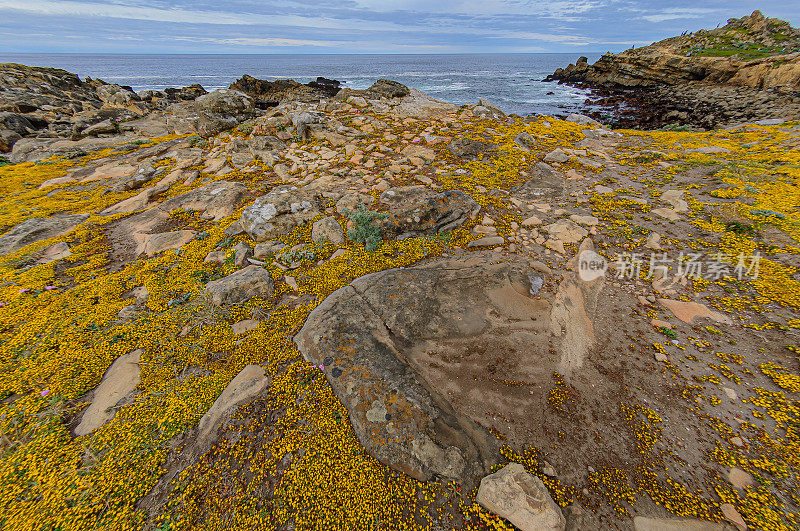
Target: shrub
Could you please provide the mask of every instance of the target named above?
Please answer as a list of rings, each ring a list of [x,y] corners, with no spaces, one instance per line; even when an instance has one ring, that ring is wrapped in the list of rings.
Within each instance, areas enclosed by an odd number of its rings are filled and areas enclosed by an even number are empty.
[[[360,203],[356,211],[345,211],[345,215],[353,222],[354,228],[348,230],[348,238],[352,241],[363,243],[368,251],[375,251],[383,239],[378,221],[388,218],[387,214],[368,210],[364,204]]]

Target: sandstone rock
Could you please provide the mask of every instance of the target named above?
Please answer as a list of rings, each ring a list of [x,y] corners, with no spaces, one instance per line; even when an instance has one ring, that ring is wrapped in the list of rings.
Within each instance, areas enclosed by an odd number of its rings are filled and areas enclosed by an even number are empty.
[[[710,310],[707,306],[694,302],[687,302],[661,298],[657,301],[672,312],[677,318],[686,323],[692,323],[695,319],[702,318],[708,318],[718,323],[733,324],[731,318],[719,312]]]
[[[222,250],[218,250],[216,251],[212,251],[208,253],[204,259],[204,263],[223,264],[225,261],[226,255],[226,251]]]
[[[558,505],[554,502],[546,488],[539,478],[526,472],[523,466],[517,463],[510,463],[501,470],[482,479],[476,498],[476,501],[488,510],[506,519],[523,531],[565,530],[566,521]]]
[[[756,485],[756,481],[751,474],[734,466],[728,473],[728,479],[733,486],[738,489],[743,489],[746,487],[752,487]]]
[[[57,260],[65,258],[73,254],[66,242],[59,242],[44,249],[41,256],[37,262],[39,264],[45,264]]]
[[[259,198],[251,205],[245,209],[239,221],[244,230],[255,240],[260,242],[290,231],[299,225],[310,221],[319,213],[312,202],[313,197],[302,189],[288,185],[281,185],[276,187],[266,195]]]
[[[99,386],[95,389],[93,400],[82,416],[80,424],[75,428],[75,435],[80,436],[89,434],[105,424],[113,418],[116,412],[115,407],[120,401],[133,392],[140,381],[139,372],[139,363],[142,350],[135,350],[116,359],[107,370]]]
[[[305,359],[323,367],[326,377],[348,411],[356,434],[367,450],[383,463],[421,480],[439,476],[467,482],[485,474],[494,461],[495,439],[472,419],[484,416],[485,408],[475,408],[476,403],[520,403],[520,410],[529,413],[530,395],[515,397],[501,395],[510,391],[508,387],[477,390],[473,376],[486,373],[480,354],[489,343],[493,353],[517,344],[516,351],[530,353],[530,358],[516,356],[515,362],[526,371],[542,369],[549,377],[553,369],[537,363],[539,348],[546,352],[549,303],[531,298],[531,274],[526,266],[505,263],[493,264],[477,254],[462,260],[440,260],[427,265],[384,271],[362,277],[332,294],[313,311],[295,340]],[[464,352],[475,353],[464,358]]]
[[[568,122],[577,123],[581,125],[587,125],[598,124],[598,122],[592,118],[588,116],[580,114],[573,113],[568,116],[565,120]]]
[[[661,234],[654,232],[650,232],[646,240],[645,245],[646,248],[656,251],[662,249],[660,242],[661,238]]]
[[[574,214],[570,216],[570,220],[571,220],[580,225],[589,226],[594,226],[599,223],[599,219],[597,217],[588,215],[582,215]]]
[[[542,220],[538,217],[534,215],[532,215],[522,221],[522,226],[526,227],[530,227],[537,226],[542,224]]]
[[[742,517],[739,513],[734,506],[729,503],[723,503],[720,507],[726,519],[730,522],[740,531],[747,531],[748,527]]]
[[[253,251],[249,244],[245,242],[239,242],[233,247],[234,255],[234,264],[238,267],[245,267],[248,263],[248,259],[253,256]]]
[[[468,248],[493,247],[505,244],[504,238],[497,236],[487,236],[473,240],[468,243]]]
[[[149,234],[135,233],[134,237],[137,242],[137,246],[135,254],[138,255],[143,253],[150,257],[166,250],[177,249],[181,247],[193,239],[197,231],[187,230],[181,230],[163,233]]]
[[[605,277],[601,275],[596,278],[585,280],[585,275],[580,275],[580,265],[582,260],[595,258],[594,247],[591,239],[586,238],[581,244],[576,255],[567,264],[569,270],[565,272],[553,302],[549,320],[551,334],[562,339],[561,354],[558,363],[560,373],[570,375],[582,367],[587,356],[595,341],[594,318],[600,294],[604,287]]]
[[[588,231],[570,219],[561,219],[552,224],[543,227],[543,229],[554,238],[565,244],[573,244],[579,242],[588,235]]]
[[[554,162],[559,163],[563,163],[568,162],[570,157],[560,148],[556,148],[556,149],[548,153],[543,159],[545,163],[550,163]]]
[[[163,185],[150,187],[143,190],[137,194],[108,207],[99,213],[102,215],[114,215],[124,213],[128,213],[146,209],[152,205],[154,198],[168,189],[168,187]]]
[[[69,214],[67,215],[59,215],[48,218],[31,218],[15,226],[0,237],[0,254],[8,254],[18,250],[25,246],[38,241],[63,235],[75,228],[88,218],[89,214]]]
[[[676,213],[683,213],[688,211],[688,203],[682,199],[683,194],[683,190],[667,190],[661,194],[661,200],[669,204]]]
[[[245,302],[251,298],[259,296],[268,297],[272,294],[274,288],[272,279],[268,270],[256,265],[250,265],[221,279],[209,282],[206,286],[206,291],[215,305],[234,304]]]
[[[492,154],[497,149],[496,145],[485,142],[464,138],[460,138],[455,140],[446,147],[454,156],[470,160],[475,159],[482,155],[484,156]]]
[[[282,242],[275,240],[271,241],[263,242],[255,244],[254,253],[254,258],[261,260],[265,259],[271,255],[276,253],[286,246]]]
[[[673,209],[669,208],[659,208],[651,210],[651,212],[670,221],[677,221],[680,219],[680,215]]]
[[[231,327],[232,333],[235,335],[240,335],[252,330],[256,329],[259,325],[259,321],[251,319],[245,319],[232,324]]]
[[[387,206],[387,219],[381,222],[381,230],[385,236],[403,239],[412,235],[432,235],[453,230],[469,220],[475,218],[480,210],[480,206],[470,197],[459,190],[450,190],[439,193],[424,186],[406,186],[386,190],[380,197],[380,201]]]
[[[529,172],[532,176],[525,183],[517,187],[512,188],[511,191],[516,198],[529,201],[540,201],[543,199],[549,199],[559,196],[563,193],[564,185],[564,178],[550,166],[545,163],[536,163],[530,168]]]
[[[224,416],[231,413],[240,406],[251,401],[269,387],[271,380],[265,373],[264,369],[257,365],[247,365],[237,375],[225,388],[210,408],[203,416],[198,424],[197,433],[197,441],[204,441],[212,438],[215,430]]]
[[[340,225],[333,216],[329,216],[314,223],[312,227],[312,241],[319,243],[326,241],[339,245],[345,243],[344,233]]]

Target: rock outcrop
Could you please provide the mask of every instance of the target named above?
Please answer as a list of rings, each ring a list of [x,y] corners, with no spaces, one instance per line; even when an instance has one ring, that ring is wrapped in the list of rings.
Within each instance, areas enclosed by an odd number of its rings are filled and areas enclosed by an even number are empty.
[[[779,118],[791,120],[800,118],[800,101],[796,96],[800,83],[800,31],[782,20],[764,17],[758,10],[751,15],[738,19],[732,19],[723,27],[666,39],[641,48],[630,49],[618,54],[606,54],[590,65],[585,57],[547,77],[546,81],[558,81],[598,89],[599,98],[593,102],[614,109],[616,116],[613,120],[614,126],[654,128],[670,125],[690,125],[707,129],[763,119]]]
[[[438,476],[469,483],[484,475],[494,462],[493,451],[496,441],[475,421],[482,418],[471,409],[477,402],[512,403],[518,399],[498,389],[477,388],[471,373],[485,370],[486,357],[523,347],[530,354],[509,362],[525,373],[542,366],[540,356],[547,351],[550,304],[531,297],[532,274],[519,264],[493,264],[480,257],[464,260],[444,260],[425,265],[370,274],[333,293],[313,311],[295,340],[306,359],[323,367],[326,377],[350,413],[350,418],[359,440],[378,460],[422,480]]]

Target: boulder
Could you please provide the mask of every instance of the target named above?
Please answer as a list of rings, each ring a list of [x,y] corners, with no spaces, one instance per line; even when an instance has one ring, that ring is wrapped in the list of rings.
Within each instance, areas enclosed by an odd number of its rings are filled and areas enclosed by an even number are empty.
[[[314,223],[312,227],[312,241],[319,243],[327,241],[339,245],[343,244],[345,241],[345,236],[340,224],[336,220],[334,217],[330,216],[322,219]]]
[[[449,144],[447,148],[455,157],[462,158],[469,160],[473,160],[482,155],[490,155],[496,152],[497,146],[491,143],[465,138],[458,138]]]
[[[27,245],[38,241],[63,235],[77,227],[88,218],[89,214],[68,214],[55,216],[48,218],[31,218],[15,226],[0,237],[0,254],[8,254],[18,250]]]
[[[259,198],[244,210],[239,222],[244,230],[255,240],[259,242],[267,240],[290,231],[299,225],[310,221],[319,213],[313,202],[313,196],[299,187],[287,185],[281,185],[276,187],[266,195]]]
[[[163,233],[149,234],[135,233],[134,237],[137,243],[137,247],[135,253],[136,255],[145,254],[150,257],[166,250],[178,249],[193,239],[197,232],[190,230],[179,230]]]
[[[531,166],[528,172],[531,176],[526,182],[519,186],[513,187],[510,191],[516,198],[527,201],[538,201],[544,199],[550,199],[562,195],[564,190],[565,180],[559,173],[546,163],[540,162]]]
[[[482,479],[475,500],[483,507],[507,520],[523,531],[539,531],[554,530],[563,531],[566,526],[566,521],[559,507],[552,498],[540,479],[528,473],[520,463],[510,463],[499,471]]]
[[[388,189],[380,195],[380,202],[386,206],[388,216],[381,224],[381,229],[385,237],[405,238],[416,235],[434,235],[441,232],[451,231],[460,226],[470,219],[475,219],[481,208],[470,196],[459,190],[450,190],[438,193],[425,186],[407,186]]]
[[[271,380],[266,374],[263,368],[257,365],[246,365],[231,381],[200,420],[197,430],[197,437],[195,444],[200,443],[202,446],[213,437],[223,417],[235,411],[238,407],[251,401],[269,387]]]
[[[528,381],[540,377],[548,382],[554,368],[548,361],[550,303],[531,296],[531,286],[542,281],[522,263],[493,263],[478,252],[466,259],[439,260],[425,265],[384,271],[359,278],[330,295],[310,315],[295,340],[305,359],[324,368],[324,373],[341,402],[347,407],[355,433],[366,449],[382,463],[423,481],[438,476],[473,485],[496,461],[497,439],[480,426],[493,424],[482,404],[490,403],[510,420],[503,428],[528,430],[527,422],[541,422],[532,415],[530,390],[515,388],[485,378],[488,362],[508,364],[507,378]]]
[[[223,131],[233,128],[238,124],[254,116],[255,110],[253,99],[245,94],[234,90],[221,89],[199,97],[194,101],[198,117],[195,123],[195,128],[200,136],[207,138]]]
[[[588,235],[588,231],[571,219],[561,219],[551,224],[543,227],[543,230],[547,232],[552,238],[566,244],[574,244],[579,242]]]
[[[257,296],[268,297],[272,294],[274,287],[269,271],[257,265],[251,265],[218,280],[209,282],[206,286],[206,291],[215,305],[220,306],[224,304],[239,304]]]
[[[139,363],[142,350],[135,350],[116,359],[106,371],[99,386],[95,389],[93,400],[81,417],[81,421],[74,431],[77,436],[87,435],[105,424],[113,418],[116,412],[115,406],[123,399],[133,392],[140,381],[139,370]]]

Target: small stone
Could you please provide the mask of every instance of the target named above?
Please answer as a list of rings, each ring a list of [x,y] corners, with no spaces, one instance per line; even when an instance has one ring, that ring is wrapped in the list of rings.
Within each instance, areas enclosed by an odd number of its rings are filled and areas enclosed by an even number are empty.
[[[656,354],[655,352],[655,357],[656,361],[663,363],[669,362],[668,361],[668,356],[661,352],[657,352]]]
[[[733,401],[735,401],[736,400],[738,395],[734,389],[727,387],[723,387],[723,390],[728,398]]]
[[[522,224],[523,227],[528,227],[537,226],[542,224],[542,220],[538,217],[534,215],[532,215],[523,221]]]
[[[284,281],[292,290],[296,292],[299,291],[299,287],[296,280],[293,276],[285,275],[284,277]]]
[[[661,237],[659,233],[651,232],[648,236],[645,243],[645,247],[652,250],[661,250],[661,246],[660,241]]]
[[[498,236],[486,236],[484,237],[473,240],[468,243],[468,248],[488,247],[502,245],[506,242],[502,237]]]
[[[249,331],[257,328],[259,324],[259,321],[251,319],[247,319],[236,322],[230,326],[234,335],[240,335]]]
[[[734,506],[728,503],[723,503],[720,507],[726,519],[735,525],[739,531],[747,531],[747,525],[742,517],[735,508]]]
[[[755,480],[751,474],[743,470],[733,466],[728,473],[728,479],[733,486],[738,489],[743,489],[746,487],[755,486],[756,484]]]
[[[554,502],[546,488],[539,478],[526,472],[523,466],[517,463],[510,463],[501,470],[482,479],[475,500],[486,509],[509,521],[523,531],[565,530],[566,521],[558,505]]]
[[[738,447],[744,447],[744,443],[742,439],[737,436],[735,436],[731,438],[730,443]]]

